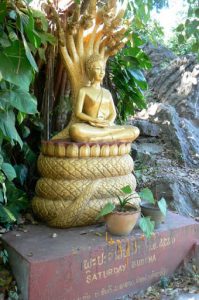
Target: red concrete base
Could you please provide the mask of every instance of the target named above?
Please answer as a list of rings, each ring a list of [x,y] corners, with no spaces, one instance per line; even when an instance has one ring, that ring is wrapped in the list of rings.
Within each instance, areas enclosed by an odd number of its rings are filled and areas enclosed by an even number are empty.
[[[151,240],[144,239],[142,234],[139,229],[133,231],[131,236],[119,238],[108,235],[108,240],[104,227],[92,226],[65,230],[49,228],[45,226],[27,226],[27,232],[16,231],[3,235],[3,240],[10,257],[10,262],[24,300],[96,300],[94,299],[112,300],[147,287],[159,280],[161,276],[166,276],[173,273],[199,239],[199,224],[190,219],[171,213],[169,213],[165,224],[161,225]]]

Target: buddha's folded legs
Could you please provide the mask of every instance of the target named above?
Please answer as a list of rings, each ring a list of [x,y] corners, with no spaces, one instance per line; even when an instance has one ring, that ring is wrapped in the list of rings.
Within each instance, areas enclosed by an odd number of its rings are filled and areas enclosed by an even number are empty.
[[[69,134],[72,140],[76,142],[95,142],[99,141],[102,142],[123,141],[133,141],[137,138],[139,134],[139,130],[137,127],[131,126],[123,126],[115,125],[103,128],[95,127],[85,123],[76,123],[71,126],[69,130]]]

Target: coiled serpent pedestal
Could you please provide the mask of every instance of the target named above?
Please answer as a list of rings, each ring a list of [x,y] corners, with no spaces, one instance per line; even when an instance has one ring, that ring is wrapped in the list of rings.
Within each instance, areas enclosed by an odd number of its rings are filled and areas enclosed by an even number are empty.
[[[134,165],[131,156],[126,152],[129,152],[129,144],[122,143],[118,144],[98,144],[84,145],[76,143],[64,142],[60,142],[61,151],[59,148],[59,144],[56,140],[56,157],[48,154],[48,145],[45,141],[45,155],[41,154],[38,160],[38,169],[42,176],[38,181],[36,187],[36,195],[33,199],[32,203],[33,211],[43,220],[47,222],[50,226],[64,228],[76,226],[90,225],[96,223],[96,217],[103,206],[108,202],[118,203],[117,195],[121,195],[121,188],[129,184],[134,192],[136,185],[135,177],[132,173]],[[135,192],[132,203],[137,206],[139,205],[139,198]],[[49,142],[51,155],[52,153],[52,141]],[[68,156],[68,147],[70,147],[70,156]],[[93,148],[92,151],[88,151],[88,147]],[[112,156],[110,156],[110,147],[112,152]],[[79,154],[77,158],[77,146]],[[72,148],[75,149],[73,156]],[[99,149],[103,149],[100,154]],[[118,150],[120,146],[120,153]]]

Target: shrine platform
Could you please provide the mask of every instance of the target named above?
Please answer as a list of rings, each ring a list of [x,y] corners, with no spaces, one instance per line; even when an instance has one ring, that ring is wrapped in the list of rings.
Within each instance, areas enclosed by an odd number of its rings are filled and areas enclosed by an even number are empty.
[[[157,229],[151,239],[147,240],[139,229],[134,229],[131,235],[124,237],[116,237],[106,233],[105,226],[94,226],[66,229],[60,229],[50,228],[44,225],[34,225],[26,226],[25,231],[13,231],[3,235],[2,240],[9,254],[9,260],[15,277],[24,300],[114,300],[137,291],[144,289],[158,281],[162,277],[172,274],[198,243],[199,239],[199,224],[191,219],[172,213],[168,213],[166,222]]]

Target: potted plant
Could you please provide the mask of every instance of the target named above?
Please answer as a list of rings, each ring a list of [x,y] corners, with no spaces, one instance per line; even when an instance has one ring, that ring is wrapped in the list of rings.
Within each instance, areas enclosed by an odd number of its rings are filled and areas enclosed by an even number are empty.
[[[152,192],[149,188],[143,188],[139,193],[139,195],[141,199],[142,200],[140,205],[141,207],[141,213],[143,217],[150,217],[153,222],[154,220],[155,224],[155,228],[157,228],[160,224],[164,222],[166,216],[167,210],[167,205],[166,201],[163,197],[159,200],[155,198]]]
[[[121,189],[124,195],[124,197],[117,196],[119,202],[118,206],[110,202],[105,205],[100,212],[97,218],[104,217],[104,219],[106,223],[107,229],[111,234],[118,235],[127,235],[131,232],[140,216],[140,208],[137,207],[130,203],[132,198],[133,192],[130,186],[128,185]]]

